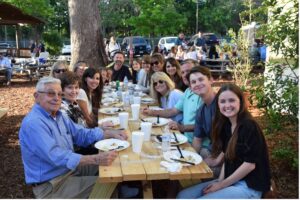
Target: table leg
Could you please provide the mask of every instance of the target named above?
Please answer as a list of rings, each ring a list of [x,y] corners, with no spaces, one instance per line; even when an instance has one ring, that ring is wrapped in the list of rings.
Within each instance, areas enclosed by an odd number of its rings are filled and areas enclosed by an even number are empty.
[[[146,199],[153,199],[153,195],[152,184],[150,180],[148,181],[142,181],[143,194],[143,198]]]

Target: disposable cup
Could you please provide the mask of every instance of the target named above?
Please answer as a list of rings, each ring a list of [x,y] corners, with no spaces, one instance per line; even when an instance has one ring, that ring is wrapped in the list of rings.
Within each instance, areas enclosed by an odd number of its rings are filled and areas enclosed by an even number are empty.
[[[133,104],[131,105],[132,119],[134,120],[138,120],[139,119],[140,105],[141,104]]]
[[[144,134],[144,132],[139,131],[135,131],[133,132],[132,133],[132,149],[134,153],[140,154],[142,149]]]
[[[141,125],[141,131],[144,132],[144,141],[150,141],[150,139],[152,128],[152,123],[148,122],[141,122],[140,127]]]
[[[136,104],[140,104],[141,102],[141,97],[137,96],[138,97],[133,97],[133,103]]]
[[[129,113],[125,112],[122,112],[120,113],[119,114],[120,128],[128,129],[128,123]]]

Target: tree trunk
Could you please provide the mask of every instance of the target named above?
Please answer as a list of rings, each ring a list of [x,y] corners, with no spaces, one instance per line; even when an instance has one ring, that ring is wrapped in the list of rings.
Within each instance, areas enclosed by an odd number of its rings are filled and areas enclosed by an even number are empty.
[[[98,6],[99,4],[99,0],[68,0],[68,5],[70,20],[71,44],[71,61],[70,68],[73,69],[74,64],[79,61],[85,61],[91,67],[97,68],[106,66],[108,62],[105,52],[103,37],[101,32],[100,19],[100,15]]]

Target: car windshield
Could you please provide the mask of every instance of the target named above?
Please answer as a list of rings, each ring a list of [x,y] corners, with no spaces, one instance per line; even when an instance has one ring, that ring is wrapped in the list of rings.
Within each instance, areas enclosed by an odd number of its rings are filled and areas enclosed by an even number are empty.
[[[166,41],[166,43],[175,43],[176,38],[167,38]]]
[[[143,38],[133,38],[133,43],[146,43],[145,39]]]
[[[64,45],[70,45],[70,41],[66,41],[65,40]]]
[[[206,40],[217,40],[217,37],[214,35],[206,35],[204,36]]]

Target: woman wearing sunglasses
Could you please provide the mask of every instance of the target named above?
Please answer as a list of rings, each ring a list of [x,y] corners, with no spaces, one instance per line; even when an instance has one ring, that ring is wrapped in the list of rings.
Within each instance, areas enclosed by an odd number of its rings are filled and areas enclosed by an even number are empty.
[[[97,120],[98,114],[98,110],[100,107],[101,100],[102,96],[103,88],[100,71],[98,69],[92,68],[90,67],[84,71],[81,84],[82,89],[79,90],[79,93],[77,97],[77,101],[83,113],[85,119],[87,123],[88,127],[95,127],[97,126],[98,118]],[[103,128],[106,128],[112,126],[112,122],[108,122],[107,124],[102,124]]]
[[[68,68],[68,63],[67,65],[66,61],[58,61],[56,62],[52,65],[51,70],[49,76],[56,78],[60,78],[61,74],[62,74],[67,71],[69,71]]]
[[[163,71],[164,63],[165,63],[164,58],[162,55],[163,54],[158,53],[154,53],[151,57],[151,67],[153,72],[157,72],[161,71],[161,72]]]
[[[179,63],[175,58],[171,57],[171,58],[166,59],[166,62],[164,68],[164,72],[166,72],[171,79],[175,84],[175,88],[180,90],[184,92],[187,87],[183,82],[180,68],[180,64]]]
[[[174,83],[165,72],[156,72],[152,75],[151,79],[151,83],[150,92],[151,97],[158,100],[159,106],[164,109],[169,109],[174,107],[177,102],[183,95],[183,94],[180,90],[176,89],[175,90],[175,85]],[[181,113],[176,115],[172,118],[173,121],[180,122],[182,119],[182,115]]]

